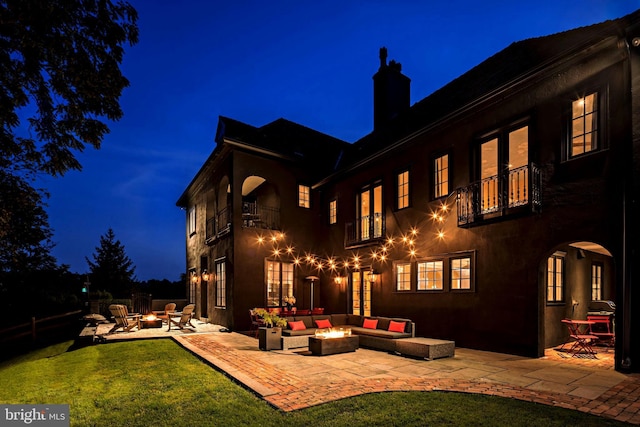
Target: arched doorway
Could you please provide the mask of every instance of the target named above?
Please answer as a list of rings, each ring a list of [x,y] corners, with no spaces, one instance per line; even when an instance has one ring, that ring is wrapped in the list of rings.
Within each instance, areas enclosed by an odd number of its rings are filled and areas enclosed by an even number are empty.
[[[562,323],[563,319],[587,320],[587,316],[603,311],[606,306],[615,307],[616,295],[616,267],[615,260],[608,249],[597,243],[586,241],[578,241],[557,246],[548,252],[548,256],[541,261],[539,270],[542,312],[541,331],[541,339],[545,349],[558,348],[567,341],[569,333],[566,325]],[[613,353],[613,347],[608,347],[605,353]],[[615,313],[611,317],[615,322]]]

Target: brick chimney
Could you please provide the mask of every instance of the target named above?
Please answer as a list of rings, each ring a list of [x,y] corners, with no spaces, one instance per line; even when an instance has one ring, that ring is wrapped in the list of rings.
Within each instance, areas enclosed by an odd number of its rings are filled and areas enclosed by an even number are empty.
[[[373,102],[374,110],[374,130],[381,128],[401,112],[409,108],[410,104],[410,79],[401,73],[401,64],[391,60],[387,65],[387,50],[385,46],[380,49],[380,69],[373,75],[374,91],[374,98]]]

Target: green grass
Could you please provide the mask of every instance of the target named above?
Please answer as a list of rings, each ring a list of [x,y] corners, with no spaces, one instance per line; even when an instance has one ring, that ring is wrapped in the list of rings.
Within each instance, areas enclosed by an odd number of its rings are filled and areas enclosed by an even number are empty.
[[[169,339],[104,344],[72,350],[71,342],[52,346],[0,363],[0,402],[30,404],[70,404],[72,426],[268,426],[423,426],[427,425],[520,426],[620,426],[625,424],[575,411],[491,396],[436,392],[397,392],[364,395],[289,413],[279,411],[212,368]]]

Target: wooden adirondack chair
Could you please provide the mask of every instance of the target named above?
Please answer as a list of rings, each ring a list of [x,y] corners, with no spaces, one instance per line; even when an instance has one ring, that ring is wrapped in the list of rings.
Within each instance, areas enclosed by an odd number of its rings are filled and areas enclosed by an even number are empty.
[[[112,304],[108,307],[115,321],[115,324],[109,332],[109,334],[115,332],[122,327],[123,332],[129,332],[135,327],[139,328],[139,324],[140,314],[129,314],[126,306],[121,304]]]
[[[168,322],[169,326],[168,331],[170,331],[172,324],[177,325],[179,329],[183,329],[184,327],[188,326],[195,329],[195,326],[191,322],[191,320],[195,306],[195,304],[189,304],[184,307],[182,312],[174,312],[169,314]]]

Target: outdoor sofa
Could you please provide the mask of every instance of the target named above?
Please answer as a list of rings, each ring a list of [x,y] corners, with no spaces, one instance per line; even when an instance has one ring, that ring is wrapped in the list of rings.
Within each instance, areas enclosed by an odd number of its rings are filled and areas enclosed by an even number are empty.
[[[396,339],[415,337],[415,323],[409,319],[374,316],[365,316],[349,314],[332,314],[330,315],[308,315],[287,317],[287,327],[282,330],[282,337],[314,335],[319,326],[325,328],[329,326],[324,323],[328,320],[333,328],[351,329],[351,333],[359,335],[359,346],[379,350],[392,352],[396,350]],[[301,325],[300,321],[304,325],[304,329],[298,329]]]

